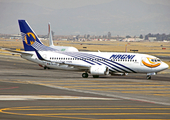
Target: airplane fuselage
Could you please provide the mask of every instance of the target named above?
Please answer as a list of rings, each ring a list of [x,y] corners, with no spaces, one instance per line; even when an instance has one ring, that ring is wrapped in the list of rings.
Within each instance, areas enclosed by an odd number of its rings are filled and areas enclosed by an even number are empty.
[[[67,63],[83,65],[96,66],[106,66],[109,68],[109,72],[112,73],[154,73],[167,69],[168,66],[157,58],[153,56],[145,54],[130,53],[126,53],[106,52],[55,52],[55,54],[52,52],[44,51],[40,51],[40,54],[47,60],[51,61],[52,62],[43,61],[38,59],[35,53],[36,52],[31,52],[33,55],[34,56],[22,55],[22,58],[24,58],[28,60],[45,66],[51,68],[61,69],[68,70],[79,70],[83,68],[81,68],[79,69],[72,66],[66,65],[61,65],[57,63]]]

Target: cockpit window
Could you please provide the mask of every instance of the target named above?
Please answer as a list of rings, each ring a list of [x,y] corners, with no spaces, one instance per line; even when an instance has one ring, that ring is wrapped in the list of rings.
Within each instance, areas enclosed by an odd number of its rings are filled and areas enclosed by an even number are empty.
[[[159,59],[156,60],[159,62],[161,62],[161,60]]]
[[[151,59],[152,62],[155,62],[154,59]]]
[[[157,58],[153,59],[151,59],[151,62],[161,62],[161,60]]]

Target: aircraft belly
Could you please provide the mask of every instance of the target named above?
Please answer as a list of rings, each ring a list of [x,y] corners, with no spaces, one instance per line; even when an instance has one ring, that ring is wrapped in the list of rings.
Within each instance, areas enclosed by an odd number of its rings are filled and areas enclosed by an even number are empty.
[[[46,65],[47,67],[55,69],[66,70],[75,70],[73,71],[78,70],[80,69],[70,66],[66,65],[65,65]]]

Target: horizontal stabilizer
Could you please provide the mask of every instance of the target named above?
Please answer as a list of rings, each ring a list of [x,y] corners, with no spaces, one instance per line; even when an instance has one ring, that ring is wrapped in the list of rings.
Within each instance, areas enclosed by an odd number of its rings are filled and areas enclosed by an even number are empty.
[[[17,51],[7,48],[2,48],[0,49],[4,50],[16,53],[22,54],[33,55],[33,54],[25,52]]]

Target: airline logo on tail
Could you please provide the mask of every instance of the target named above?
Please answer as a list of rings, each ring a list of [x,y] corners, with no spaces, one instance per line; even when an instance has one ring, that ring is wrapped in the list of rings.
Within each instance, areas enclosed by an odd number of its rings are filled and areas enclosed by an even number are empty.
[[[25,43],[30,46],[33,44],[34,44],[35,40],[36,42],[36,37],[34,33],[30,32],[26,33],[26,34],[24,38]]]
[[[146,57],[148,58],[142,60],[142,63],[146,66],[152,68],[153,68],[157,67],[161,65],[161,61],[160,63],[157,59],[150,58]]]

